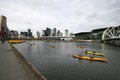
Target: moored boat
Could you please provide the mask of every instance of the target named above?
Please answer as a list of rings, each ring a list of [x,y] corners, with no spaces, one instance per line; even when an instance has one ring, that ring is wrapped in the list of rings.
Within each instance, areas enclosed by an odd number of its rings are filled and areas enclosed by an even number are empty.
[[[25,40],[8,40],[9,43],[20,43],[25,42]]]

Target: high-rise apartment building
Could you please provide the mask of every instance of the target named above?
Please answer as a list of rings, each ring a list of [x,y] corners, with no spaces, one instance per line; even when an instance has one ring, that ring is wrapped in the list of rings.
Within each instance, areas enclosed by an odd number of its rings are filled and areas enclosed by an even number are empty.
[[[0,15],[0,36],[4,37],[5,38],[9,37],[8,36],[8,30],[9,32],[7,25],[7,18],[6,17],[2,15],[1,17]]]
[[[65,33],[65,37],[69,37],[69,34],[68,36],[69,32],[66,28]]]
[[[59,29],[57,32],[57,36],[60,37],[61,33]]]
[[[31,29],[28,29],[28,34],[27,35],[28,37],[32,37],[32,34]]]
[[[7,22],[7,18],[6,17],[2,15],[1,17],[0,15],[0,31],[8,31]]]
[[[57,32],[57,29],[55,28],[53,28],[52,32],[52,36],[56,36]]]
[[[46,28],[45,35],[46,36],[51,36],[51,29],[50,28]]]
[[[45,36],[46,30],[42,30],[42,36]]]

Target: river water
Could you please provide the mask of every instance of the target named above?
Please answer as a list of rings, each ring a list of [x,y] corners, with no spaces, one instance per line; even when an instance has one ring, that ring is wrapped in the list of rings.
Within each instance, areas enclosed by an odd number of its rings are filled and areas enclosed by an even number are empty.
[[[14,44],[14,45],[28,61],[36,67],[48,80],[120,80],[120,47],[107,44],[97,43],[93,43],[75,42],[56,42],[38,41],[27,41],[27,42],[20,44]],[[81,60],[72,57],[73,54],[77,54],[82,51],[83,51],[83,49],[76,46],[80,45],[88,49],[89,50],[93,50],[94,48],[97,52],[104,53],[106,58],[108,59],[107,63],[97,62],[98,61]],[[50,47],[50,45],[55,45],[55,48]],[[31,45],[32,44],[34,45]]]

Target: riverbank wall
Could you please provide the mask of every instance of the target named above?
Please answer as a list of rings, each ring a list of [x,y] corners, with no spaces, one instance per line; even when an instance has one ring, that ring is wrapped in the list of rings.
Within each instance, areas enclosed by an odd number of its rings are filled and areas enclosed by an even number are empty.
[[[101,43],[103,41],[99,40],[76,40],[79,42],[85,42],[96,43]]]
[[[24,56],[11,44],[10,44],[12,48],[12,49],[15,53],[15,54],[20,61],[24,68],[28,73],[32,73],[33,75],[36,79],[37,80],[47,80],[34,66],[29,62],[28,62]]]

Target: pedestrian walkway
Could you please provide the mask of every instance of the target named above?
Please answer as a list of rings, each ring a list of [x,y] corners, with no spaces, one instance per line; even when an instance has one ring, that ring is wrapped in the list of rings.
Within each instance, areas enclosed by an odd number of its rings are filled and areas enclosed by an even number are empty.
[[[20,62],[14,53],[14,52],[9,44],[10,43],[5,42],[4,44],[2,43],[0,43],[0,80],[35,80],[30,74],[28,75],[26,70],[25,70]]]

